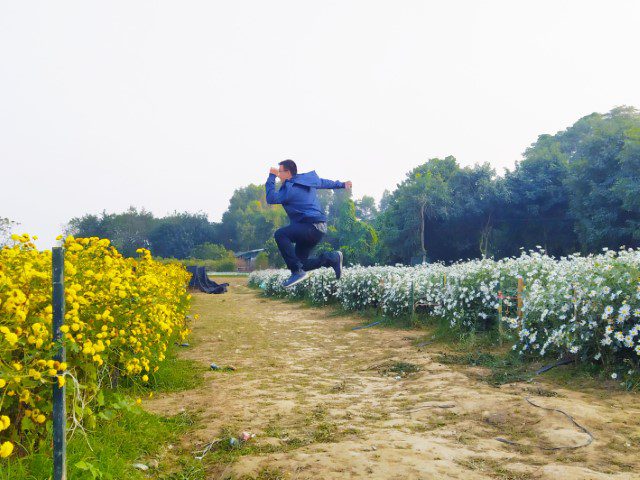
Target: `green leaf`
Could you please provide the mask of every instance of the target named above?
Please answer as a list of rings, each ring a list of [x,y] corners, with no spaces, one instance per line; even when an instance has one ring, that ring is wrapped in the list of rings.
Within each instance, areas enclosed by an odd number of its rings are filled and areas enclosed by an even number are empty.
[[[79,461],[74,466],[80,470],[91,473],[92,479],[103,478],[103,473],[99,469],[92,464],[88,462],[84,461]]]
[[[113,410],[107,409],[102,411],[98,414],[99,419],[100,418],[109,421],[113,419],[116,415],[116,412]]]
[[[33,421],[28,417],[23,417],[21,423],[21,427],[23,431],[33,430],[34,425]]]
[[[78,461],[74,466],[79,469],[85,471],[89,470],[90,468],[90,464],[84,461]]]

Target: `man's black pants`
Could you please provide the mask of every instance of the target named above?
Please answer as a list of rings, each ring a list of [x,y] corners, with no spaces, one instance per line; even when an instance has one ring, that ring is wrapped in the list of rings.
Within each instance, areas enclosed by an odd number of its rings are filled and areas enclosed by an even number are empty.
[[[311,251],[321,240],[324,234],[311,223],[292,223],[279,229],[274,234],[275,240],[287,266],[292,273],[296,272],[300,270],[309,271],[325,266],[331,266],[325,254],[315,257],[309,258]]]

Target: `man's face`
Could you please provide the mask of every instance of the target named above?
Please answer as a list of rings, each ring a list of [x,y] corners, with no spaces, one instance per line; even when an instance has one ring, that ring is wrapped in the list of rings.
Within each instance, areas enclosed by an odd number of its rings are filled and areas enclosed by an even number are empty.
[[[279,171],[278,176],[283,183],[284,181],[289,179],[292,178],[291,172],[285,169],[284,169],[283,165],[279,165]]]

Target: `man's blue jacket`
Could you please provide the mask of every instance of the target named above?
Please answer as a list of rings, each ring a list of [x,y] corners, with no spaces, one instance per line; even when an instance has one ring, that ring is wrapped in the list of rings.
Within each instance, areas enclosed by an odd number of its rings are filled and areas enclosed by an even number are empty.
[[[266,183],[266,199],[268,204],[282,204],[289,218],[291,223],[307,223],[326,222],[327,218],[321,207],[316,194],[316,189],[330,189],[345,188],[345,183],[320,178],[315,171],[300,173],[283,182],[279,190],[275,190],[275,183],[276,175],[270,173]]]

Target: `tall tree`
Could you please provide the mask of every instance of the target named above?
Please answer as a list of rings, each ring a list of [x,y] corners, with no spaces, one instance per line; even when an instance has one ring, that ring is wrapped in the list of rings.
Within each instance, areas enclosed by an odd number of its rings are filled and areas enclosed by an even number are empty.
[[[616,248],[623,244],[629,247],[640,246],[637,229],[640,218],[640,205],[632,197],[639,189],[637,168],[638,164],[640,116],[639,111],[629,107],[619,107],[604,115],[595,113],[581,119],[564,132],[557,134],[556,138],[569,158],[569,173],[567,182],[570,190],[570,211],[575,221],[575,229],[583,252],[594,251],[603,247]]]
[[[381,236],[381,252],[383,261],[404,263],[429,260],[442,260],[449,261],[488,254],[490,250],[489,239],[492,231],[494,215],[499,203],[498,199],[503,195],[500,185],[496,182],[494,170],[487,164],[461,168],[454,157],[449,156],[443,159],[434,158],[410,171],[406,178],[390,196],[386,208],[379,216],[375,224]]]
[[[366,222],[357,218],[356,213],[356,206],[351,198],[352,194],[350,189],[340,189],[334,191],[333,201],[329,207],[328,218],[328,230],[324,245],[318,246],[318,252],[334,249],[339,249],[344,253],[346,264],[353,264],[370,265],[376,262],[378,255],[378,236],[373,226]]]
[[[122,254],[126,256],[135,256],[138,248],[150,248],[154,255],[165,257],[186,258],[194,247],[205,242],[215,243],[217,239],[217,226],[208,221],[206,214],[202,213],[191,214],[186,212],[182,213],[175,212],[171,215],[161,218],[156,218],[149,212],[131,207],[126,212],[110,214],[103,212],[100,216],[89,214],[70,220],[66,229],[66,233],[82,237],[97,236],[103,238],[109,238]]]
[[[497,230],[494,249],[501,256],[516,255],[521,247],[528,249],[541,245],[552,255],[564,255],[577,251],[577,238],[573,230],[574,221],[569,211],[569,201],[570,193],[566,184],[569,171],[569,160],[561,145],[552,135],[542,135],[524,154],[522,162],[517,163],[514,171],[507,171],[504,179],[499,182],[503,184],[506,194],[496,218]]]
[[[620,173],[612,188],[615,193],[622,203],[623,210],[630,213],[627,218],[626,227],[630,232],[636,246],[640,241],[640,222],[638,219],[638,212],[640,212],[640,125],[636,124],[625,131],[625,141],[618,158],[620,169]]]
[[[152,213],[143,209],[139,211],[134,207],[130,207],[126,212],[117,214],[107,214],[103,213],[96,235],[99,236],[109,238],[123,256],[135,256],[137,248],[149,248],[149,234],[155,225],[155,219]],[[95,232],[77,232],[82,236],[93,236]],[[88,220],[92,228],[96,226],[91,218]],[[81,221],[80,225],[85,225]]]
[[[162,257],[172,257],[182,259],[189,257],[196,246],[208,243],[216,243],[216,234],[214,226],[209,222],[206,214],[202,213],[191,214],[186,212],[182,213],[174,212],[173,214],[157,220],[155,227],[149,233],[149,240],[152,253]]]
[[[375,199],[371,196],[365,195],[360,199],[354,201],[356,212],[356,216],[359,220],[363,220],[369,222],[373,221],[378,214],[378,210],[376,206]]]
[[[453,172],[459,168],[453,156],[445,159],[432,159],[409,172],[406,178],[391,195],[383,212],[379,215],[375,225],[381,236],[381,251],[384,261],[391,262],[409,262],[418,255],[422,261],[427,259],[426,246],[425,241],[427,220],[437,217],[444,218],[448,213],[450,201],[450,193],[448,187],[448,180]]]

